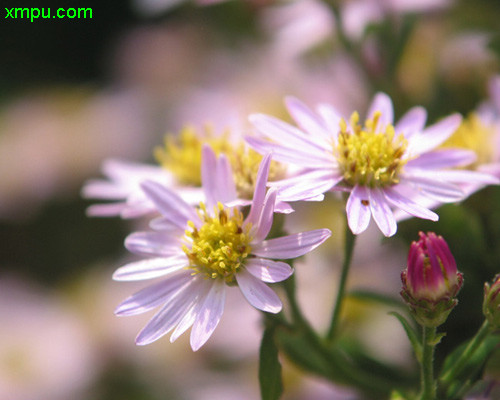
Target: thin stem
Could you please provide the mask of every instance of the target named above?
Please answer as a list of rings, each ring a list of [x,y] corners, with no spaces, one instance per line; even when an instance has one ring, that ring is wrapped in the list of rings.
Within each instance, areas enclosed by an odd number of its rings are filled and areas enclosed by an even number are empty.
[[[327,333],[327,340],[331,342],[334,340],[337,334],[340,317],[346,289],[346,283],[351,263],[356,236],[351,231],[346,221],[345,229],[344,250],[344,260],[343,262],[341,276],[338,288],[335,305],[329,329]]]
[[[433,367],[436,334],[436,327],[423,327],[423,350],[421,364],[421,395],[420,400],[436,400],[436,385],[434,380]]]
[[[458,360],[454,363],[452,368],[451,368],[445,373],[441,379],[441,383],[445,385],[450,385],[459,375],[463,370],[466,365],[468,360],[472,357],[474,353],[487,337],[491,332],[491,326],[486,319],[474,337],[470,341]]]

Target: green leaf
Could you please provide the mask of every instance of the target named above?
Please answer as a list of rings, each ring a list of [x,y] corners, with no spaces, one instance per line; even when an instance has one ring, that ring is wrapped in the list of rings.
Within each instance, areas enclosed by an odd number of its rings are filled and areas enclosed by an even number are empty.
[[[396,312],[391,312],[388,314],[395,316],[399,320],[403,327],[407,335],[414,350],[416,356],[419,361],[422,359],[422,345],[419,339],[417,334],[414,329],[410,324],[405,317],[400,314]]]
[[[278,357],[278,349],[276,345],[274,336],[275,328],[272,326],[265,329],[261,343],[260,349],[259,372],[259,380],[262,400],[276,400],[280,398],[283,392],[282,376],[281,375],[282,369]]]

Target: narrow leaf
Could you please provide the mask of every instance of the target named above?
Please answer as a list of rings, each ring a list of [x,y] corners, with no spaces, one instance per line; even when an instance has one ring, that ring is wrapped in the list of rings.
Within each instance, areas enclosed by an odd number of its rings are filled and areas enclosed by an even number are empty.
[[[396,312],[390,312],[389,314],[397,318],[402,325],[409,339],[414,350],[416,356],[419,361],[422,359],[422,345],[419,339],[417,334],[414,329],[410,324],[405,317],[400,314]]]
[[[261,395],[261,400],[276,400],[280,398],[283,392],[283,388],[281,372],[281,365],[278,358],[278,349],[275,342],[274,333],[274,327],[269,327],[265,329],[261,343],[260,349],[259,372],[259,379]]]

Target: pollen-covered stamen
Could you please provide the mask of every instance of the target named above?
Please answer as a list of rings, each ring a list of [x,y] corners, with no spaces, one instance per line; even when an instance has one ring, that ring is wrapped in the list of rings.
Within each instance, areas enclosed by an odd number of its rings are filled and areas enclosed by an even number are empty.
[[[402,134],[396,136],[393,126],[389,124],[382,130],[377,130],[381,112],[374,113],[373,119],[368,119],[363,128],[359,123],[359,116],[356,112],[350,116],[349,127],[345,121],[341,119],[338,144],[334,150],[343,173],[344,179],[350,185],[358,184],[371,187],[382,187],[398,183],[400,173],[406,161],[403,157],[407,147],[407,141]]]
[[[243,224],[244,220],[241,212],[235,208],[231,209],[225,208],[220,202],[214,209],[213,215],[208,213],[204,203],[200,203],[198,213],[203,224],[197,229],[192,221],[188,223],[190,229],[186,230],[185,235],[188,244],[182,247],[189,260],[189,268],[193,270],[193,274],[203,273],[206,278],[216,279],[223,278],[228,284],[234,281],[234,274],[240,270],[245,259],[249,256],[251,249],[250,243],[252,239],[251,232],[251,224]]]

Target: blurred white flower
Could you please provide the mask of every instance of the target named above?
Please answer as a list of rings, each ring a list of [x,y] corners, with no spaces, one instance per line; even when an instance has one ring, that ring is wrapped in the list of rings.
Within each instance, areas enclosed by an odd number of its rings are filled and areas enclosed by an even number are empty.
[[[77,318],[76,314],[59,300],[24,283],[2,277],[0,281],[0,351],[0,399],[31,400],[48,399],[53,400],[82,399],[99,370],[99,359],[85,325]]]

